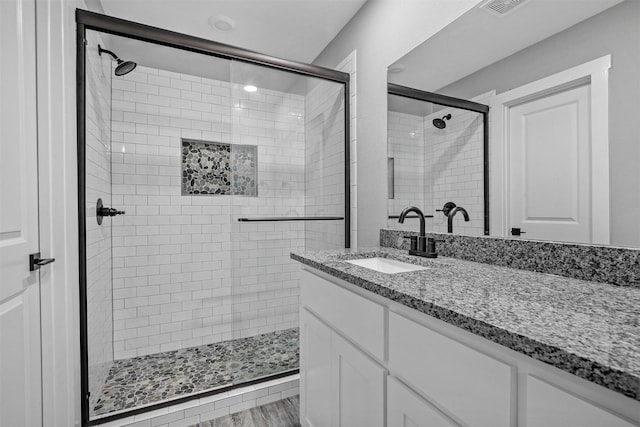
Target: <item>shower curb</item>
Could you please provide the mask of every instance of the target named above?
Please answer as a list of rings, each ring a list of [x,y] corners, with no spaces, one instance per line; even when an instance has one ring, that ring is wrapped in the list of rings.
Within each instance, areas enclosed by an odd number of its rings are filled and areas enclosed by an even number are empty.
[[[171,406],[100,424],[98,419],[91,424],[105,427],[186,427],[223,416],[239,412],[299,394],[299,372],[292,375],[232,390],[214,395],[198,398]]]

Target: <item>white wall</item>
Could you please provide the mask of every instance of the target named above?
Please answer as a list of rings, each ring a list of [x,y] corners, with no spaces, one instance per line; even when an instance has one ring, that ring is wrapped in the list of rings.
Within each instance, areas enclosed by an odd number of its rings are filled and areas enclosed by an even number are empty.
[[[387,67],[476,4],[479,0],[403,0],[369,0],[313,63],[333,68],[353,51],[357,49],[358,61],[358,96],[356,105],[358,117],[357,127],[358,143],[357,157],[358,183],[358,247],[376,246],[379,241],[379,230],[387,225],[386,165],[387,159]]]

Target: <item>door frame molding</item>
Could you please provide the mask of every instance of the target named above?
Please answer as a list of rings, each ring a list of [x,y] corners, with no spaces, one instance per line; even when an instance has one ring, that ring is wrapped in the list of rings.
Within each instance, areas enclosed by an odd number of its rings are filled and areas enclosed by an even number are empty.
[[[492,114],[491,132],[493,136],[490,141],[491,165],[490,170],[492,218],[491,227],[496,236],[508,237],[509,217],[509,170],[507,169],[509,156],[508,138],[509,126],[508,119],[511,107],[583,85],[590,85],[591,92],[589,109],[591,117],[590,124],[591,146],[590,150],[592,195],[591,202],[591,226],[592,244],[610,244],[609,153],[609,71],[611,67],[611,55],[607,55],[496,95],[491,104]]]

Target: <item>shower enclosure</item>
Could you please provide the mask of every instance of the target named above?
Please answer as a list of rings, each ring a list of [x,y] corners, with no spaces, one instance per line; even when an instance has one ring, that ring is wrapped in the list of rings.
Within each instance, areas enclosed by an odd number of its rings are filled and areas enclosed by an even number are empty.
[[[199,396],[298,372],[298,267],[288,258],[291,251],[349,247],[348,74],[278,59],[201,39],[78,10],[78,136],[81,308],[83,423],[95,424]]]
[[[468,214],[469,221],[463,221],[463,214],[456,217],[455,232],[459,234],[476,235],[489,235],[489,188],[488,183],[489,169],[488,137],[489,117],[489,94],[482,95],[473,101],[446,96],[388,83],[388,228],[403,230],[417,230],[416,216],[402,224],[398,222],[400,211],[409,206],[418,206],[428,217],[426,224],[428,232],[447,232],[451,223],[447,213],[456,206],[463,208]]]

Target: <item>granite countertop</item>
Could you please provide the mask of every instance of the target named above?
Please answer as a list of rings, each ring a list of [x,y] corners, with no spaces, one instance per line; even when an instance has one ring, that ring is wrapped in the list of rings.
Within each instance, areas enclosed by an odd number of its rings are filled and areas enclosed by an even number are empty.
[[[428,259],[409,255],[404,251],[388,248],[370,248],[294,253],[290,254],[292,259],[441,320],[575,375],[640,401],[640,289],[586,281],[553,275],[443,257]],[[385,274],[345,262],[345,260],[378,256],[430,267],[426,270],[394,274]]]

